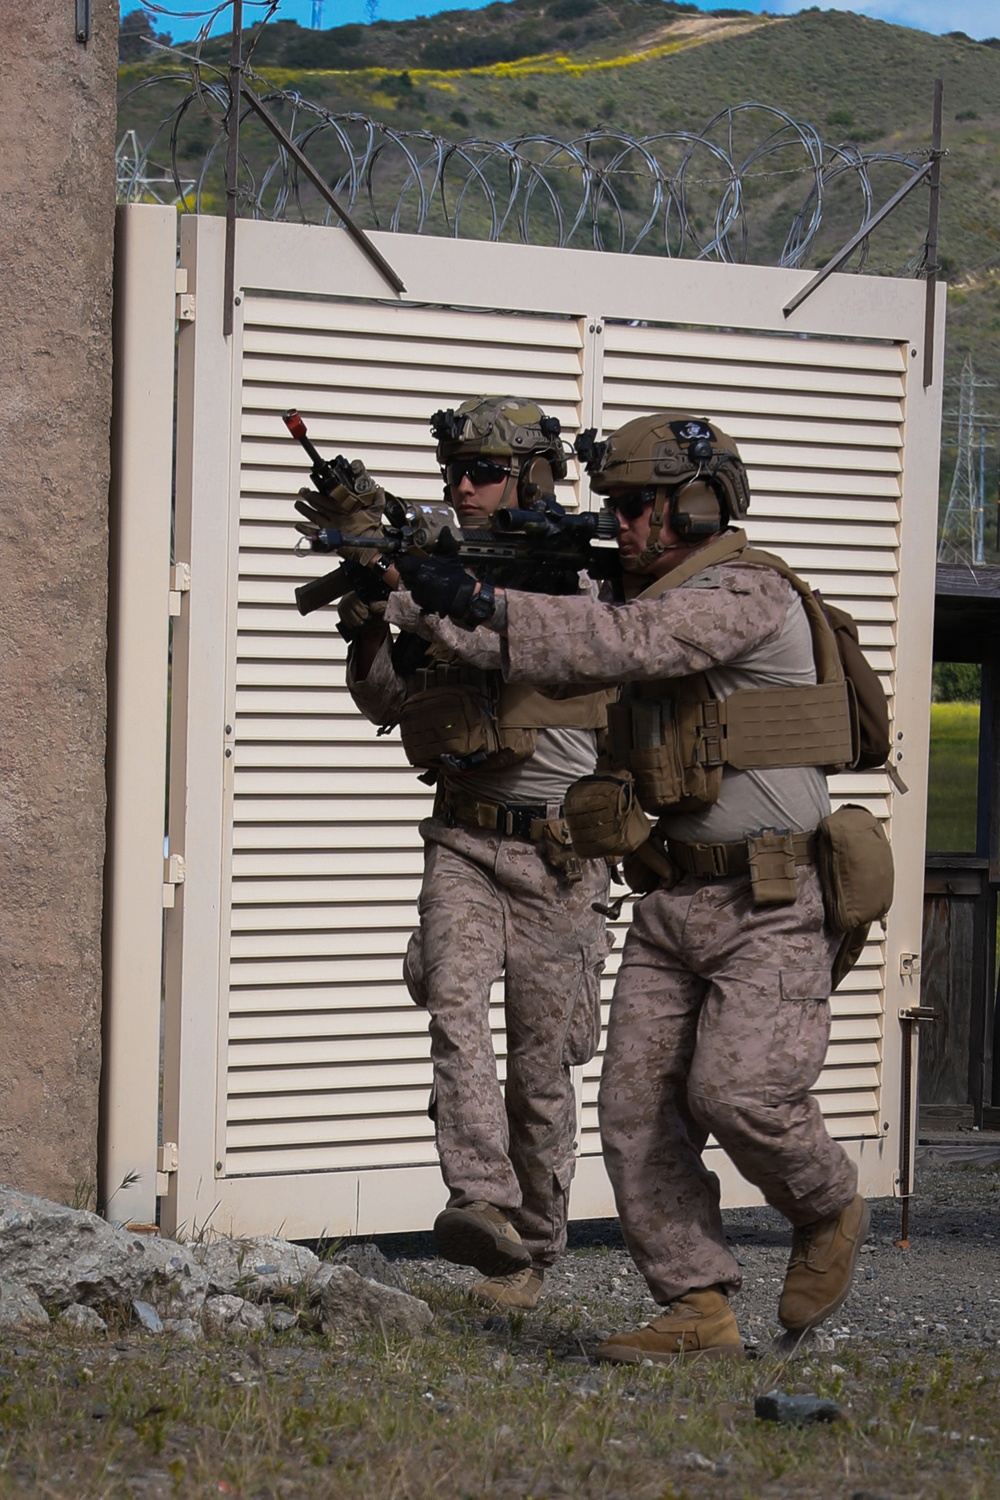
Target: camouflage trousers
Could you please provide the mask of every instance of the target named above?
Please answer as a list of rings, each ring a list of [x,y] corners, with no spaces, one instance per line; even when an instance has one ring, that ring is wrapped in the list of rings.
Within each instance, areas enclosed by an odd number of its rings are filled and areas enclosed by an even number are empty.
[[[594,1056],[600,1037],[599,981],[607,951],[604,918],[592,910],[592,902],[606,900],[608,877],[604,862],[584,861],[582,880],[570,885],[548,865],[530,842],[485,831],[451,828],[433,818],[420,825],[426,846],[424,875],[418,906],[421,922],[408,947],[403,973],[412,997],[428,1010],[434,1079],[436,1144],[452,1207],[482,1199],[507,1212],[537,1264],[550,1265],[565,1247],[569,1189],[575,1165],[577,1118],[572,1068]],[[501,1090],[490,1024],[490,990],[503,974],[507,1077]]]
[[[800,868],[798,900],[790,906],[753,907],[748,878],[726,878],[703,884],[688,876],[671,890],[656,890],[637,903],[615,988],[599,1097],[599,1114],[605,1158],[628,1248],[658,1303],[716,1283],[733,1292],[742,1283],[738,1265],[726,1244],[719,1204],[719,1182],[701,1156],[711,1132],[744,1177],[796,1226],[839,1212],[856,1192],[857,1169],[826,1131],[818,1104],[809,1091],[821,1071],[830,1033],[830,966],[840,939],[826,931],[818,877],[811,867]]]

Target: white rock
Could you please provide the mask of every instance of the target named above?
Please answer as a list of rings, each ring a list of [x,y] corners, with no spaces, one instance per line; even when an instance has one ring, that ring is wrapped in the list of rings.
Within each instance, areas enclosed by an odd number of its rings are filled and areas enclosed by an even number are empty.
[[[163,1333],[164,1325],[155,1307],[151,1304],[141,1299],[134,1299],[132,1303],[132,1311],[140,1325],[146,1332],[156,1335]]]
[[[35,1294],[31,1289],[9,1280],[4,1276],[0,1276],[0,1329],[28,1329],[48,1326],[51,1320]]]
[[[322,1330],[326,1333],[352,1332],[373,1328],[415,1336],[433,1322],[433,1314],[425,1302],[395,1288],[366,1280],[349,1267],[333,1265],[318,1298]]]
[[[186,1247],[202,1267],[207,1281],[207,1295],[211,1296],[248,1293],[255,1297],[265,1296],[281,1288],[294,1287],[315,1276],[322,1264],[315,1254],[305,1247],[271,1236],[240,1238],[225,1238]]]
[[[43,1302],[65,1307],[73,1303],[130,1305],[135,1299],[148,1300],[160,1311],[174,1312],[200,1306],[204,1296],[205,1275],[186,1249],[171,1241],[135,1235],[109,1224],[95,1214],[7,1188],[0,1188],[0,1276],[31,1288]]]
[[[269,1319],[271,1327],[276,1331],[286,1331],[296,1326],[299,1320],[298,1314],[286,1307],[276,1306],[269,1309]]]
[[[243,1298],[230,1294],[207,1298],[202,1315],[202,1324],[206,1333],[214,1336],[235,1332],[244,1333],[262,1331],[266,1326],[266,1315],[263,1309]]]
[[[107,1325],[105,1321],[94,1308],[78,1303],[73,1303],[62,1310],[59,1319],[60,1325],[69,1325],[81,1333],[95,1334],[107,1331]]]
[[[201,1324],[193,1319],[187,1318],[183,1319],[163,1319],[164,1331],[177,1340],[188,1343],[196,1343],[201,1341],[203,1334]]]

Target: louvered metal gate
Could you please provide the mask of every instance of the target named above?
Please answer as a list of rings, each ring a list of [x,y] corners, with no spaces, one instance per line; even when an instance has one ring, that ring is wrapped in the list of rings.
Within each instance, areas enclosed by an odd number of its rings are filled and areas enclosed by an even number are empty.
[[[181,262],[188,278],[179,339],[176,559],[192,571],[174,628],[170,848],[186,875],[167,914],[162,1223],[309,1237],[426,1228],[444,1201],[426,1108],[430,1076],[425,1016],[408,1001],[399,969],[413,921],[422,855],[415,825],[430,804],[394,736],[379,737],[356,712],[344,686],[344,650],[331,609],[301,619],[291,597],[314,565],[293,555],[292,498],[307,474],[279,414],[299,406],[321,451],[361,454],[390,491],[421,500],[441,494],[427,422],[432,411],[479,392],[536,396],[571,435],[585,425],[607,430],[653,407],[674,406],[714,416],[739,442],[751,476],[753,542],[773,548],[859,621],[862,642],[893,696],[895,748],[911,791],[900,799],[881,775],[837,777],[834,798],[865,802],[890,823],[899,877],[886,933],[875,932],[861,963],[833,999],[834,1033],[818,1092],[831,1127],[859,1162],[865,1192],[891,1194],[899,1164],[901,1008],[918,1002],[908,956],[919,952],[940,390],[922,388],[923,286],[881,278],[833,277],[786,321],[781,308],[807,279],[804,273],[385,235],[377,242],[409,288],[393,299],[342,230],[248,222],[237,226],[235,332],[222,337],[223,221],[191,217],[182,221]],[[581,1071],[580,1155],[571,1208],[577,1218],[614,1212],[596,1137],[597,1061]],[[714,1152],[728,1204],[757,1201],[748,1185]],[[123,1122],[105,1176],[110,1184],[129,1157]],[[576,469],[562,486],[567,504],[591,504]],[[494,1023],[502,1053],[502,1009]]]

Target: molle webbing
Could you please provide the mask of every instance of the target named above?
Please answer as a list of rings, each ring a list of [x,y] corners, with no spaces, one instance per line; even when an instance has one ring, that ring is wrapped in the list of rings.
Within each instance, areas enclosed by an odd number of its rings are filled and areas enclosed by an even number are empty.
[[[640,597],[649,600],[676,588],[707,569],[731,561],[773,569],[789,582],[802,601],[810,627],[817,680],[815,685],[737,690],[724,699],[709,699],[700,704],[697,759],[706,768],[727,764],[736,769],[761,769],[800,766],[821,766],[830,771],[854,765],[858,750],[856,706],[850,684],[845,679],[835,637],[811,588],[776,555],[749,546],[743,530],[725,533],[692,553],[682,564],[646,589]]]
[[[480,690],[484,704],[489,703],[499,730],[535,730],[545,728],[599,729],[605,726],[607,704],[617,696],[616,690],[600,690],[556,698],[542,693],[524,684],[507,684],[497,672],[458,663],[437,662],[421,669],[406,680],[407,696],[436,689],[461,686]]]
[[[605,727],[607,705],[617,697],[617,690],[600,690],[559,698],[550,697],[523,684],[504,683],[500,691],[498,710],[498,721],[501,728],[571,728],[596,730]]]
[[[498,729],[602,729],[607,720],[607,707],[618,695],[618,690],[602,688],[594,693],[576,693],[567,697],[550,697],[521,682],[504,682],[498,672],[486,672],[483,667],[465,666],[457,661],[437,661],[411,674],[406,681],[406,694],[410,697],[437,687],[470,687],[479,689],[485,703],[490,703]]]
[[[809,686],[736,690],[726,698],[703,703],[699,761],[707,767],[723,764],[742,770],[802,766],[828,766],[839,762],[850,763],[853,751],[852,717],[848,684],[843,679]]]

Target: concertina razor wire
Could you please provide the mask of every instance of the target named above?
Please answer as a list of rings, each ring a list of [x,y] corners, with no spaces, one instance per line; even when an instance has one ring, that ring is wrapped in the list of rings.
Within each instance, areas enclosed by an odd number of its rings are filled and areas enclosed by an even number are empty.
[[[748,101],[718,112],[700,131],[672,130],[641,137],[601,126],[565,141],[544,133],[526,133],[505,141],[472,136],[454,142],[428,131],[397,128],[357,112],[336,113],[290,89],[269,87],[258,77],[259,96],[355,220],[367,229],[724,261],[801,267],[814,252],[825,217],[836,220],[831,252],[850,239],[919,165],[922,154],[864,153],[857,145],[825,143],[816,128],[771,105]],[[194,212],[219,212],[224,202],[228,86],[198,68],[144,79],[123,97],[121,110],[151,89],[181,93],[142,145],[134,128],[124,132],[116,154],[119,202],[160,201]],[[301,174],[295,161],[246,107],[240,113],[238,213],[256,219],[337,224],[339,218]],[[920,274],[926,261],[920,228],[907,224],[911,249],[897,255],[896,274]],[[870,246],[864,240],[852,259],[854,271],[866,268]]]

